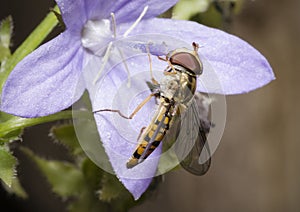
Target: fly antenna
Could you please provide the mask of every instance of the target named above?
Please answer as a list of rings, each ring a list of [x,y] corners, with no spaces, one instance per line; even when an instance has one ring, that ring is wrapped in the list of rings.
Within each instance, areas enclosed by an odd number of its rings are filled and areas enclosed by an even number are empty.
[[[196,52],[197,53],[199,48],[199,44],[195,42],[192,43],[195,53]]]

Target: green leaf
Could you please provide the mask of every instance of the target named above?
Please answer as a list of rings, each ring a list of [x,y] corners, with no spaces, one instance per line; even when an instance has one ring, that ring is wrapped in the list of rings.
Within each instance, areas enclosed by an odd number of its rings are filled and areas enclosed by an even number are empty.
[[[94,212],[101,211],[112,211],[110,206],[106,203],[100,201],[96,192],[99,188],[101,185],[101,180],[104,173],[101,169],[92,162],[89,158],[85,158],[82,163],[81,169],[87,186],[85,188],[77,198],[77,200],[72,202],[67,209],[71,212],[78,212],[87,211],[91,212],[96,211]]]
[[[85,158],[85,160],[83,160],[82,167],[81,167],[85,180],[89,186],[93,191],[95,191],[99,189],[104,171],[101,169],[94,163],[88,158]]]
[[[97,199],[95,193],[92,191],[87,190],[83,190],[80,195],[76,200],[69,204],[68,209],[69,212],[109,212],[114,210],[111,210],[109,205],[102,202]]]
[[[18,129],[12,130],[6,131],[8,132],[0,136],[0,144],[1,144],[18,140],[22,139],[21,138],[21,136],[23,132],[23,129]],[[5,122],[9,120],[15,116],[10,115],[0,111],[0,130],[1,132],[2,128],[5,124]]]
[[[24,189],[21,185],[19,179],[16,177],[15,176],[12,180],[12,182],[11,187],[5,186],[6,191],[10,193],[14,194],[21,198],[26,199],[28,196]]]
[[[11,16],[10,16],[5,19],[1,21],[0,26],[0,74],[7,61],[10,57],[11,55],[10,48],[9,48],[11,45],[11,38],[13,30],[13,22]],[[0,80],[1,82],[1,78]]]
[[[0,148],[0,179],[9,187],[11,187],[13,179],[14,176],[16,171],[15,169],[17,162],[16,158],[9,152],[8,148],[4,148],[2,145]]]
[[[12,18],[13,17],[9,16],[8,17],[1,21],[0,26],[0,43],[4,48],[9,49],[9,47],[11,43],[11,38],[13,30],[13,23]]]
[[[11,189],[11,191],[19,197],[20,197],[24,199],[28,198],[28,196],[26,192],[20,183],[19,179],[16,177],[17,178],[13,178]]]
[[[2,137],[0,137],[0,144],[9,143],[15,141],[22,140],[23,129],[16,129],[18,130],[11,131],[4,136]]]
[[[22,147],[21,150],[25,153],[34,161],[45,177],[46,177],[52,188],[53,192],[64,198],[72,196],[78,196],[85,189],[86,185],[84,181],[84,178],[81,171],[75,165],[68,162],[64,162],[52,160],[46,160],[36,155],[30,150],[27,148]]]
[[[215,6],[211,4],[205,12],[196,14],[194,16],[190,17],[190,20],[195,21],[208,26],[216,28],[221,28],[222,24],[222,16],[217,10]]]
[[[8,114],[1,111],[0,112],[0,124],[9,120],[15,116]]]
[[[204,12],[207,10],[210,4],[210,0],[181,0],[174,6],[173,11],[173,18],[178,19],[188,20],[193,16],[199,13]]]
[[[52,127],[52,128],[50,131],[50,136],[51,136],[59,143],[63,144],[66,148],[70,150],[71,154],[74,156],[83,154],[83,151],[77,139],[76,134],[74,128],[72,124],[63,124],[65,125],[56,126]]]
[[[102,183],[101,181],[102,187],[99,193],[101,194],[99,196],[100,200],[101,200],[105,202],[111,202],[111,200],[116,199],[121,193],[125,191],[127,192],[124,187],[120,182],[116,176],[114,175],[109,174],[105,174],[102,179]]]
[[[8,76],[13,69],[16,65],[19,62],[27,55],[32,52],[35,48],[37,48],[48,35],[52,30],[58,23],[58,21],[56,17],[53,12],[50,12],[45,18],[34,30],[21,45],[5,63],[3,66],[1,63],[0,76],[0,94],[1,92],[4,84]],[[58,7],[57,6],[53,9],[58,12]]]
[[[5,63],[6,59],[10,57],[10,51],[9,49],[5,47],[0,43],[0,62],[2,66],[2,63]]]

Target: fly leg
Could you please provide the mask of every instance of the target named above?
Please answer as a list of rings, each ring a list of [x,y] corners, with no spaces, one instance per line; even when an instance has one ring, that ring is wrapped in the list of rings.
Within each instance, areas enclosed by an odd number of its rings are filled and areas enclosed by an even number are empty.
[[[115,112],[117,113],[122,117],[126,119],[132,119],[136,114],[146,103],[150,101],[153,96],[157,96],[157,93],[151,93],[146,99],[141,102],[131,114],[130,116],[127,116],[123,114],[120,110],[110,109],[102,109],[94,111],[93,113],[102,112]]]
[[[155,94],[156,100],[156,104],[158,104],[158,97],[160,97],[160,85],[158,81],[154,78],[153,72],[152,61],[150,52],[149,45],[146,45],[146,49],[148,57],[149,63],[149,67],[151,79],[151,83],[150,81],[146,81],[146,83],[151,91],[153,93],[157,93]]]
[[[137,140],[139,140],[142,134],[146,128],[147,127],[142,127],[141,129],[138,137]]]
[[[151,79],[152,83],[154,86],[158,86],[159,85],[158,81],[154,78],[153,73],[152,63],[150,51],[149,47],[147,44],[146,48],[149,61],[149,66]]]
[[[166,71],[163,73],[166,75],[176,74],[177,73],[174,67],[170,61],[167,56],[165,58],[158,56],[158,59],[164,61],[168,63],[168,66],[166,70],[168,70],[169,66],[170,68],[171,66],[172,72]]]

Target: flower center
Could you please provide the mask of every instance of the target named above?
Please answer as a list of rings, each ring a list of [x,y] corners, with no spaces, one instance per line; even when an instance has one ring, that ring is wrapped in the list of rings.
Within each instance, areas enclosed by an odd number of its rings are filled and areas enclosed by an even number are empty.
[[[81,40],[83,47],[93,52],[94,54],[102,56],[107,47],[108,43],[112,41],[114,37],[114,34],[112,30],[111,21],[107,19],[103,19],[99,20],[88,20],[84,26],[82,30],[82,35]]]
[[[109,19],[93,20],[88,20],[84,27],[83,27],[81,36],[82,36],[81,40],[83,47],[87,49],[96,55],[102,57],[102,63],[99,71],[93,82],[95,84],[101,75],[106,65],[109,60],[113,46],[113,40],[117,39],[116,26],[116,22],[114,13],[111,13],[111,22]],[[148,6],[145,7],[140,15],[132,25],[127,30],[121,37],[127,37],[130,33],[138,24],[142,19],[148,10]],[[128,76],[130,75],[128,67],[124,58],[123,52],[120,48],[116,46],[118,54],[121,58],[128,73]],[[128,77],[128,81],[128,85],[130,85],[130,77]]]

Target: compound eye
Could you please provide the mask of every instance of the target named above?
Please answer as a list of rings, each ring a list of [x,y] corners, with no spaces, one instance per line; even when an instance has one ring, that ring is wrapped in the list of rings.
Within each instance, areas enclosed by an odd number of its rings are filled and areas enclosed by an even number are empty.
[[[179,52],[177,53],[176,53],[170,57],[170,62],[173,64],[181,65],[182,66],[193,72],[195,75],[199,75],[202,74],[202,64],[199,59],[195,57],[196,56],[192,54],[187,52]]]

